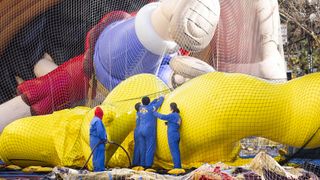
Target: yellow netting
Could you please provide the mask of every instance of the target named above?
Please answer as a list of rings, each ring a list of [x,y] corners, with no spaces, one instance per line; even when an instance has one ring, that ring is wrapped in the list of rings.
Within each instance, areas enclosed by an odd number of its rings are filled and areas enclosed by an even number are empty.
[[[160,111],[165,114],[169,112],[169,103],[175,102],[180,106],[182,119],[180,148],[183,166],[187,168],[196,163],[223,161],[227,162],[234,158],[234,150],[238,148],[237,143],[243,138],[251,136],[259,136],[293,146],[300,147],[316,132],[320,124],[320,114],[319,110],[320,102],[320,73],[313,74],[282,84],[271,84],[249,76],[238,74],[228,74],[215,72],[201,76],[190,81],[167,95]],[[50,165],[81,166],[90,153],[88,144],[89,136],[89,123],[93,115],[93,110],[86,108],[79,107],[69,110],[60,111],[50,115],[26,118],[16,121],[5,128],[0,138],[0,153],[1,159],[8,163],[14,163],[22,166],[27,165]],[[127,137],[134,127],[135,117],[134,104],[139,100],[120,101],[133,97],[137,97],[165,90],[166,86],[154,76],[145,74],[132,77],[125,81],[111,92],[102,106],[106,115],[103,120],[107,127],[108,139],[120,143]],[[156,157],[161,161],[155,162],[161,167],[172,161],[167,140],[167,128],[162,121],[158,121]],[[318,132],[307,147],[311,148],[320,147],[320,135]],[[107,147],[107,161],[114,153],[117,148]]]
[[[56,165],[69,166],[75,166],[82,167],[89,156],[91,152],[89,144],[89,127],[94,113],[94,109],[83,107],[79,107],[69,110],[59,111],[47,116],[35,116],[18,120],[6,127],[0,137],[0,158],[7,163],[13,163],[22,166],[35,165],[52,166]],[[153,96],[157,95],[157,92],[162,92],[168,88],[159,79],[151,75],[142,74],[132,77],[113,90],[105,101],[105,105],[101,106],[105,114],[103,121],[107,127],[108,139],[120,143],[124,140],[129,133],[133,130],[135,122],[135,114],[134,105],[142,96],[155,93]],[[107,146],[107,160],[109,160],[117,148],[114,146]],[[137,97],[137,99],[133,99],[129,101],[121,101],[129,99],[127,97]],[[88,166],[92,167],[91,160]]]

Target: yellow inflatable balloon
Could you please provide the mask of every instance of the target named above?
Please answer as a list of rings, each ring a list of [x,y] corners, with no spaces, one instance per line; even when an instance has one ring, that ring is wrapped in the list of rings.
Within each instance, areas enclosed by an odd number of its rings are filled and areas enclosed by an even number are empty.
[[[183,167],[187,168],[197,164],[206,162],[213,163],[219,161],[227,162],[233,160],[236,155],[234,150],[238,148],[237,144],[243,137],[256,136],[264,137],[277,142],[297,147],[303,146],[308,139],[316,132],[316,135],[306,147],[311,148],[320,147],[320,132],[317,132],[320,125],[320,74],[316,73],[282,84],[273,84],[245,75],[214,72],[195,78],[172,92],[166,95],[165,100],[159,112],[165,114],[169,113],[169,105],[172,101],[177,103],[181,111],[182,122],[180,148]],[[94,110],[82,107],[56,112],[50,115],[26,118],[16,121],[5,128],[0,138],[0,157],[7,163],[12,163],[23,166],[30,165],[43,165],[82,166],[91,151],[89,145],[89,124],[93,116]],[[129,78],[112,91],[101,106],[106,114],[102,120],[107,127],[108,139],[120,143],[125,139],[134,128],[135,118],[134,104],[140,99],[131,99],[156,92],[162,92],[168,90],[166,86],[153,75],[142,74]],[[158,121],[157,137],[156,164],[163,167],[171,166],[171,157],[167,140],[167,128],[162,121]],[[106,152],[108,162],[117,149],[108,145]]]
[[[89,144],[89,133],[90,123],[94,115],[94,110],[86,107],[76,107],[76,108],[59,111],[49,115],[43,116],[36,116],[20,119],[8,125],[3,131],[0,137],[0,158],[6,163],[19,165],[24,167],[32,165],[51,166],[61,166],[82,167],[89,156],[91,152]],[[147,74],[141,74],[128,79],[116,87],[108,96],[101,107],[104,112],[103,122],[106,127],[107,134],[109,140],[116,142],[120,144],[134,128],[135,122],[135,114],[134,104],[140,101],[142,97],[146,95],[155,96],[169,91],[166,85],[159,79],[154,76]],[[107,145],[106,156],[107,163],[117,148]],[[92,161],[89,161],[89,169],[92,169]]]
[[[170,113],[169,106],[170,102],[176,102],[181,110],[182,124],[180,131],[181,135],[180,147],[182,162],[185,168],[201,165],[205,162],[212,163],[221,162],[229,162],[235,159],[238,148],[238,143],[241,139],[252,136],[264,137],[273,141],[296,147],[301,147],[308,141],[313,134],[317,132],[316,136],[313,139],[306,147],[311,148],[320,147],[320,131],[316,132],[320,126],[320,73],[310,75],[281,84],[272,84],[248,75],[220,73],[210,73],[197,78],[190,81],[166,96],[160,112],[166,114]],[[162,121],[158,121],[157,148],[156,153],[157,157],[160,161],[159,165],[163,166],[167,162],[172,162],[165,131],[167,128]]]

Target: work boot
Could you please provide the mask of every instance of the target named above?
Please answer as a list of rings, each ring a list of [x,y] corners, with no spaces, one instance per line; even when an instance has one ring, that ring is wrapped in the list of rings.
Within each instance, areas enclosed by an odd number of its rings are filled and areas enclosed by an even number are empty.
[[[178,175],[186,173],[185,172],[185,170],[181,168],[175,168],[173,169],[169,171],[168,170],[168,174],[174,175]]]
[[[139,171],[143,171],[144,169],[144,167],[140,166],[136,166],[132,168],[132,170]]]

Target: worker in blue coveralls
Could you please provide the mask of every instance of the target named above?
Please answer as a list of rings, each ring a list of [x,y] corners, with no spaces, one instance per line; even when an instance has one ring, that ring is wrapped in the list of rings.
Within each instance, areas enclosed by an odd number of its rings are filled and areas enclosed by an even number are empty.
[[[105,127],[102,121],[103,115],[103,110],[99,107],[98,106],[95,110],[95,115],[90,124],[90,145],[91,149],[93,152],[93,164],[94,170],[95,172],[100,171],[105,171],[105,144],[107,141],[107,137]]]
[[[154,159],[154,155],[156,147],[156,118],[153,114],[162,104],[165,98],[161,96],[160,98],[156,99],[150,103],[150,98],[148,97],[143,97],[142,100],[142,104],[139,109],[140,117],[140,128],[141,134],[139,137],[139,146],[140,156],[142,164],[145,168],[151,168],[153,164]]]
[[[134,132],[134,147],[133,158],[132,165],[135,166],[142,166],[142,163],[145,163],[140,161],[142,160],[141,159],[139,149],[138,150],[139,144],[139,137],[141,133],[140,132],[140,116],[139,109],[141,105],[141,103],[140,102],[135,104],[136,116],[136,126]]]
[[[171,113],[167,115],[164,115],[157,112],[154,112],[154,116],[162,120],[168,121],[166,123],[167,127],[168,125],[167,133],[169,146],[174,165],[174,169],[168,172],[170,174],[178,174],[186,172],[182,169],[181,162],[179,145],[180,141],[180,131],[179,131],[181,124],[181,119],[180,114],[179,116],[180,111],[177,106],[178,105],[174,102],[170,104]]]

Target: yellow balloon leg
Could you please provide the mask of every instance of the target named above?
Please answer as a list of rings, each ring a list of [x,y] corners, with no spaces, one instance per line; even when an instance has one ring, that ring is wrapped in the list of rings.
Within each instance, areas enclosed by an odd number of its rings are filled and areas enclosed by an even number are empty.
[[[22,166],[38,165],[45,166],[53,166],[57,165],[72,166],[79,166],[83,165],[85,160],[82,154],[80,140],[79,142],[80,135],[79,133],[84,117],[90,109],[85,107],[78,107],[76,108],[59,111],[49,115],[43,116],[35,116],[21,119],[12,123],[6,127],[0,137],[0,156],[3,161],[9,164],[16,164]]]
[[[300,147],[316,132],[320,125],[320,74],[314,74],[282,84],[271,84],[247,75],[219,73],[216,72],[207,74],[192,80],[167,95],[159,113],[169,114],[169,103],[176,102],[181,110],[182,123],[180,131],[181,135],[180,147],[182,162],[185,167],[189,167],[206,162],[231,161],[235,158],[235,148],[238,148],[237,143],[243,138],[251,136],[258,136],[267,138],[277,142],[293,146]],[[158,164],[161,166],[167,166],[166,162],[172,162],[168,145],[167,136],[167,128],[162,121],[158,121],[157,138],[157,147],[156,154],[159,160]],[[313,148],[320,146],[320,130],[314,138],[306,147]]]

